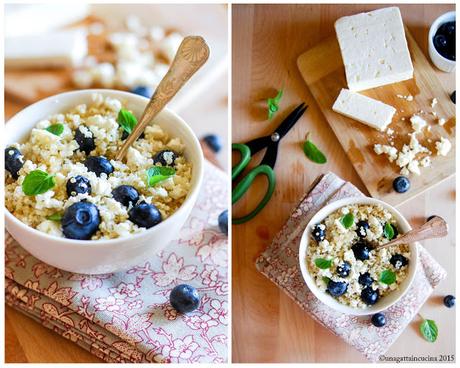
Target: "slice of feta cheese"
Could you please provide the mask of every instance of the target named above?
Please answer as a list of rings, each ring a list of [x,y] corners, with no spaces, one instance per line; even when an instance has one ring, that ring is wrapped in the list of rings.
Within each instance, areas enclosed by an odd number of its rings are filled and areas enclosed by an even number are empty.
[[[413,78],[413,67],[405,36],[404,28],[399,8],[395,7],[388,7],[368,12],[340,18],[335,23],[335,28],[345,68],[347,83],[350,90],[357,91],[373,88]]]
[[[420,133],[427,124],[427,123],[424,119],[417,115],[413,115],[410,119],[411,125],[415,133]]]
[[[356,120],[380,131],[384,131],[391,122],[396,110],[394,107],[360,94],[351,91],[346,89],[342,89],[332,108],[334,111]]]
[[[448,154],[452,147],[452,145],[451,143],[447,138],[441,137],[439,141],[435,143],[435,144],[437,151],[437,155],[445,156]]]

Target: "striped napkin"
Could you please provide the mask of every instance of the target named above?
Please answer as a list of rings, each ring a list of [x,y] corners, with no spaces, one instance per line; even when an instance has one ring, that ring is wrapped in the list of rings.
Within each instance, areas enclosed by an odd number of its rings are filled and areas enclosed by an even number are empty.
[[[257,269],[285,292],[306,312],[314,319],[353,346],[369,360],[375,362],[387,351],[410,322],[441,280],[446,277],[446,272],[423,247],[419,246],[419,254],[420,262],[415,279],[409,290],[401,300],[385,311],[387,323],[384,327],[376,328],[369,323],[369,317],[350,316],[336,311],[327,306],[317,299],[307,287],[302,277],[298,262],[298,251],[300,239],[306,226],[315,213],[326,204],[343,198],[364,196],[356,187],[338,177],[331,172],[317,178],[281,230],[275,237],[270,245],[258,258],[256,262]]]

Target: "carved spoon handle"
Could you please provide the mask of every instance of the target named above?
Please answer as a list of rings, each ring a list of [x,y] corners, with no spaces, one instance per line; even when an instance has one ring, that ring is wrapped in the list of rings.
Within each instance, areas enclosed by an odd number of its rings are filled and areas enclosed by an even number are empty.
[[[400,237],[389,242],[388,243],[376,246],[374,249],[380,249],[385,248],[396,245],[403,244],[409,244],[418,241],[435,238],[443,237],[448,234],[448,228],[447,224],[443,218],[436,216],[430,220],[420,227],[412,230],[408,232]]]
[[[182,87],[207,60],[209,56],[209,49],[204,39],[198,36],[189,36],[184,38],[167,73],[159,84],[151,98],[139,121],[132,132],[128,137],[116,156],[116,160],[122,160],[131,144],[139,137],[146,127],[153,119],[177,93]]]

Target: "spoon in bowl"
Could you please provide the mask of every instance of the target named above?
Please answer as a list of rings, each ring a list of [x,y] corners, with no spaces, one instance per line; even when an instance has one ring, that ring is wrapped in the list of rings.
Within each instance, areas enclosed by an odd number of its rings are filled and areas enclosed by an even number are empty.
[[[140,119],[131,133],[116,154],[115,159],[121,161],[129,148],[143,132],[145,128],[153,119],[177,93],[183,86],[207,60],[209,56],[209,48],[203,38],[198,36],[189,36],[184,38],[167,73],[160,82],[145,109]]]
[[[402,244],[409,244],[414,242],[428,239],[444,237],[448,234],[448,228],[447,224],[444,219],[438,216],[434,216],[434,217],[421,226],[408,232],[401,236],[389,242],[375,246],[374,249],[376,250]]]

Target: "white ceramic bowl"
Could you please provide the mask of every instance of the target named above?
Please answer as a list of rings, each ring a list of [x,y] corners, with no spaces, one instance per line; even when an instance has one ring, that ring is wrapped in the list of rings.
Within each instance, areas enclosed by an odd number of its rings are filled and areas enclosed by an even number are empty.
[[[300,242],[299,255],[300,268],[304,279],[308,287],[318,299],[328,306],[342,313],[353,315],[371,315],[388,308],[399,300],[408,290],[415,277],[418,261],[418,243],[409,244],[411,254],[407,276],[401,284],[399,289],[390,293],[386,296],[380,299],[376,304],[365,309],[349,307],[338,302],[336,299],[320,290],[316,285],[308,270],[306,260],[311,231],[314,226],[319,223],[336,210],[344,206],[355,204],[381,205],[395,216],[398,224],[398,228],[402,234],[412,229],[405,217],[393,207],[379,200],[366,197],[361,198],[348,198],[332,202],[324,207],[313,216],[305,229]]]
[[[171,136],[180,138],[186,146],[185,156],[193,165],[192,173],[191,188],[182,206],[168,218],[159,224],[141,233],[115,239],[90,241],[75,240],[51,236],[26,225],[12,215],[9,211],[5,210],[5,224],[8,231],[25,249],[37,258],[48,264],[68,271],[87,274],[97,274],[117,271],[145,261],[149,257],[163,249],[179,231],[188,217],[196,201],[201,185],[203,173],[203,154],[198,140],[189,126],[179,116],[165,108],[153,121],[159,125]],[[52,114],[63,112],[79,104],[86,103],[91,103],[91,95],[96,92],[108,96],[119,99],[137,116],[141,115],[149,99],[130,93],[113,90],[81,90],[56,95],[37,102],[21,111],[9,120],[5,129],[5,144],[24,141],[38,121]]]
[[[438,52],[434,46],[433,39],[434,36],[441,25],[447,22],[456,20],[456,11],[452,11],[444,14],[438,17],[433,23],[430,28],[428,35],[428,48],[430,57],[434,65],[441,70],[445,72],[451,72],[455,71],[456,66],[456,62],[448,59],[443,56]]]

